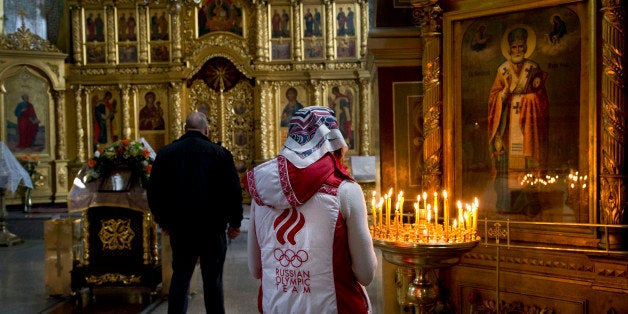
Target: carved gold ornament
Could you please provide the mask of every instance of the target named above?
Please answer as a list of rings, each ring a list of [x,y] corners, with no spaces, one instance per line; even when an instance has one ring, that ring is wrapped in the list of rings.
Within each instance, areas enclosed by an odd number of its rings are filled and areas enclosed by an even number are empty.
[[[131,242],[135,235],[130,225],[130,219],[109,219],[101,221],[102,225],[101,229],[98,236],[103,244],[103,250],[116,250],[131,249]]]
[[[95,275],[86,277],[86,281],[90,284],[101,285],[109,283],[122,283],[126,285],[137,283],[141,283],[141,276],[135,275],[126,275],[118,273],[107,273],[99,276]]]

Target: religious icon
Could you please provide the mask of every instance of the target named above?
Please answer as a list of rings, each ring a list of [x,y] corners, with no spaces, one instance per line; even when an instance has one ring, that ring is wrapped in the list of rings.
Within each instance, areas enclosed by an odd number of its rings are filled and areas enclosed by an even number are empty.
[[[463,197],[478,195],[480,203],[486,204],[487,215],[505,215],[517,219],[559,220],[572,218],[579,205],[568,204],[564,201],[569,190],[561,179],[572,171],[586,172],[582,143],[587,129],[583,116],[581,94],[573,92],[572,86],[581,86],[581,35],[579,31],[579,18],[573,11],[563,8],[544,9],[478,18],[464,23],[465,31],[460,33],[460,81],[461,109],[459,123],[461,138],[459,146]],[[554,20],[554,16],[560,16],[566,27],[557,20],[556,37],[553,42],[548,21]],[[529,21],[532,13],[538,19]],[[573,30],[560,35],[563,29]]]
[[[118,139],[118,135],[114,131],[116,123],[117,103],[115,99],[113,99],[113,95],[110,91],[106,91],[101,99],[97,96],[92,97],[93,119],[93,136],[95,146],[99,144],[105,144],[110,143]]]
[[[151,41],[160,40],[168,40],[169,36],[169,23],[167,15],[165,10],[157,10],[152,12],[153,13],[150,19],[150,37]]]
[[[350,149],[354,149],[354,131],[353,118],[354,94],[351,88],[346,88],[341,93],[340,86],[332,86],[331,93],[328,97],[328,105],[335,113],[338,122],[338,126],[345,139],[346,142]]]
[[[133,45],[125,45],[123,46],[119,46],[118,48],[119,62],[122,63],[132,63],[137,62],[137,46]]]
[[[287,102],[283,108],[280,121],[280,127],[288,127],[290,123],[290,120],[295,112],[304,107],[298,99],[298,93],[297,89],[293,87],[290,87],[286,90],[285,95]]]
[[[15,112],[14,112],[17,119],[17,123],[18,143],[16,147],[18,149],[22,149],[29,148],[33,146],[38,132],[40,123],[33,105],[29,100],[29,95],[24,93],[21,97],[22,101],[16,105]]]
[[[210,32],[221,31],[234,33],[240,36],[243,36],[243,10],[235,5],[233,0],[206,0],[202,7],[198,10],[199,37]]]
[[[144,95],[145,103],[139,113],[139,120],[140,130],[165,130],[165,122],[163,117],[164,113],[163,109],[161,105],[161,101],[156,100],[156,95],[153,91],[149,91]]]
[[[501,211],[510,209],[508,177],[510,171],[530,171],[547,168],[548,136],[549,113],[548,108],[549,102],[545,85],[547,73],[542,71],[537,63],[527,58],[529,48],[534,48],[527,42],[530,37],[534,38],[531,29],[523,27],[518,27],[505,34],[504,38],[508,46],[507,60],[499,66],[495,80],[490,90],[488,105],[488,112],[489,150],[493,163],[493,170],[496,174],[495,185],[497,196],[496,208]]]

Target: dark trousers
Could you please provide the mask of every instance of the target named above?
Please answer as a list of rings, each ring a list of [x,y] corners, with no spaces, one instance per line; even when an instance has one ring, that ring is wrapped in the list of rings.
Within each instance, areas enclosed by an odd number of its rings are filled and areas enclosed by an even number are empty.
[[[200,257],[200,265],[202,274],[205,306],[207,313],[225,313],[222,275],[227,246],[225,232],[219,232],[215,234],[207,233],[200,235],[189,235],[170,231],[170,241],[172,249],[172,267],[173,271],[169,293],[168,314],[175,314],[187,313],[190,281],[197,262]]]

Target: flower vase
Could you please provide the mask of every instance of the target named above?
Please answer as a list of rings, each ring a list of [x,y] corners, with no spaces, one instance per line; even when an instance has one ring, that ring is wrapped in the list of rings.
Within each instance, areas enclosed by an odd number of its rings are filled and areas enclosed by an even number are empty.
[[[24,195],[24,199],[23,204],[24,204],[23,211],[26,213],[31,211],[32,207],[31,189],[30,188],[26,188]]]

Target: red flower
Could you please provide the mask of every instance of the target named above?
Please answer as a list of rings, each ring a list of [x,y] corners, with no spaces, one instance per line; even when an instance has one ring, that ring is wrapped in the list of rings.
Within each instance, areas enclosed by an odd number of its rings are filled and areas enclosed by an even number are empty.
[[[152,164],[148,164],[145,170],[147,174],[150,174],[152,169]]]
[[[94,159],[90,159],[88,162],[88,166],[92,168],[96,166],[96,161]]]
[[[120,141],[122,145],[127,146],[131,145],[130,144],[130,140],[128,139],[124,139]]]
[[[147,158],[150,156],[150,152],[146,149],[145,148],[142,152],[144,157]]]

